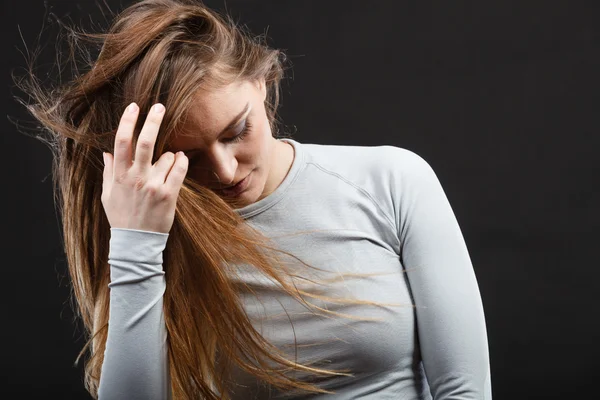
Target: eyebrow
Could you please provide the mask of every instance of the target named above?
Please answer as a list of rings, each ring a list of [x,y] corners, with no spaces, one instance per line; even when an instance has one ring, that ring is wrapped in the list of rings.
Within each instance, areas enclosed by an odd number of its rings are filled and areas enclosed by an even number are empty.
[[[250,108],[250,102],[248,102],[242,111],[236,115],[232,121],[218,134],[217,139],[228,131],[234,128],[242,119],[249,110]],[[192,148],[187,150],[182,150],[186,155],[194,153],[200,150]]]

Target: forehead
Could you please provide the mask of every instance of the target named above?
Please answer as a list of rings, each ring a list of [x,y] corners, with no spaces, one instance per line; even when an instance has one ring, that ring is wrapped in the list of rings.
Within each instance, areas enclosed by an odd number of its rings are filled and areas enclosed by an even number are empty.
[[[171,143],[174,149],[187,148],[211,142],[245,107],[250,102],[252,106],[252,101],[255,96],[256,88],[252,83],[245,81],[232,83],[216,89],[200,89],[196,94],[183,123]]]

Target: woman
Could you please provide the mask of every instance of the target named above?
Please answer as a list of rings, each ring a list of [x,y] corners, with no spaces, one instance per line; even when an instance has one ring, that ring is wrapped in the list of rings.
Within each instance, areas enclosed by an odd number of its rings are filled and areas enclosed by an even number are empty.
[[[120,13],[107,34],[85,36],[100,39],[103,49],[88,71],[55,91],[43,90],[33,78],[24,88],[37,102],[28,109],[53,134],[48,140],[55,153],[54,175],[61,201],[66,252],[77,305],[89,335],[86,386],[95,399],[222,399],[311,398],[318,396],[335,399],[491,399],[491,385],[485,322],[478,286],[461,230],[435,173],[424,159],[408,150],[392,146],[363,147],[307,144],[278,135],[276,116],[279,83],[283,75],[283,54],[264,45],[226,18],[192,0],[144,0]]]

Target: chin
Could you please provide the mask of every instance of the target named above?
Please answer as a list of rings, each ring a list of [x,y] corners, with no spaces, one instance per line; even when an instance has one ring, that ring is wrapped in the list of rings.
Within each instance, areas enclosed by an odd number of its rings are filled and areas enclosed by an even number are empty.
[[[220,194],[219,195],[224,201],[234,208],[241,208],[251,204],[259,200],[257,193],[257,184],[255,180],[256,179],[252,179],[251,186],[247,188],[244,192],[240,193],[237,197],[230,197],[224,196]],[[253,175],[252,178],[256,178]]]

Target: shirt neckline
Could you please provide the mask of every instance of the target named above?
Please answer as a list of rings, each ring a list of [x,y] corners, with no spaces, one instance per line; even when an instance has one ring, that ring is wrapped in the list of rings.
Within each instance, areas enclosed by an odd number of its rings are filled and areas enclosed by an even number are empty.
[[[264,198],[258,201],[243,207],[233,210],[239,215],[244,218],[249,218],[263,212],[278,203],[284,196],[290,186],[296,179],[301,168],[304,163],[304,150],[300,142],[290,138],[281,138],[276,140],[278,140],[290,143],[294,149],[294,158],[291,167],[283,181],[280,184],[274,191]]]

